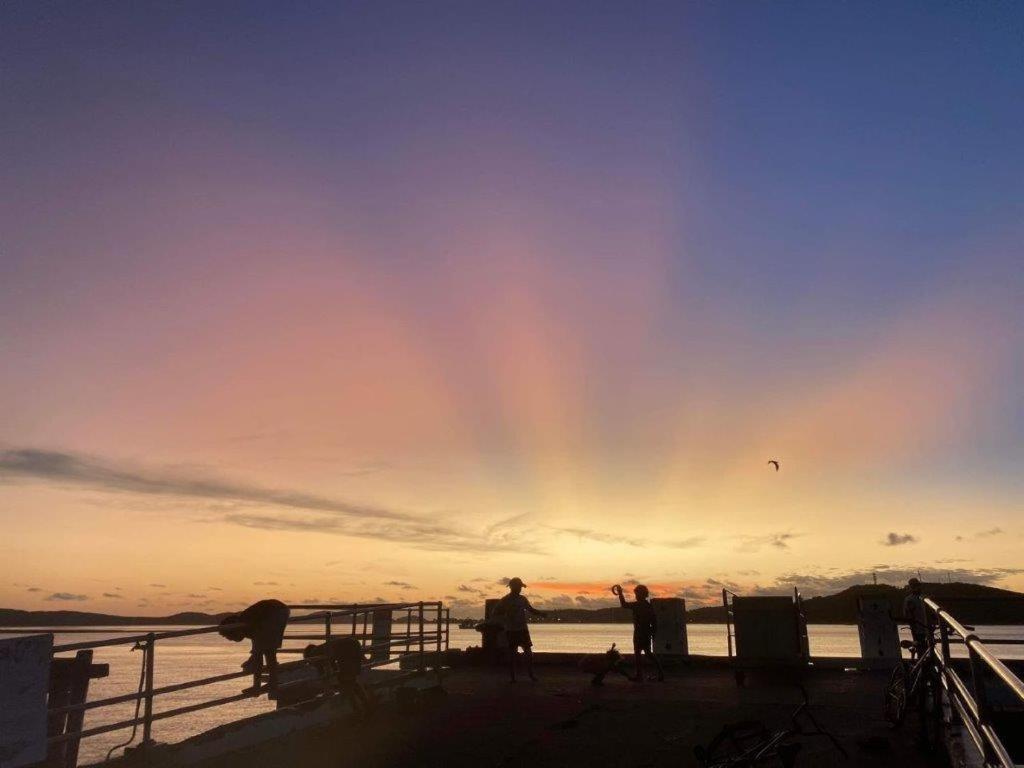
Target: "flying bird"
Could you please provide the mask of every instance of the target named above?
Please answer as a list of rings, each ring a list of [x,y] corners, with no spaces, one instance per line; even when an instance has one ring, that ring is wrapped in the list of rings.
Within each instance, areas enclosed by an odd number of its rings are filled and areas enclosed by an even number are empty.
[[[780,463],[776,460],[769,460],[767,463],[770,465],[774,465],[775,471],[778,472],[780,467],[779,464]]]

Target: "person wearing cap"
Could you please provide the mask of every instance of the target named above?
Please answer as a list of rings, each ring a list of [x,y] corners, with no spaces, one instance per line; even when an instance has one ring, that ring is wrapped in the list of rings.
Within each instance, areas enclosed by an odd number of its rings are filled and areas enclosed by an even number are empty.
[[[219,635],[236,643],[248,638],[251,642],[251,651],[249,657],[241,666],[243,671],[257,675],[263,670],[265,661],[269,677],[269,684],[271,691],[275,691],[277,682],[277,664],[276,651],[281,647],[285,630],[289,617],[289,608],[282,602],[275,599],[266,599],[255,603],[239,613],[227,615],[220,621]]]
[[[522,648],[527,673],[531,680],[536,681],[532,666],[532,644],[526,616],[527,612],[540,617],[546,617],[547,613],[534,608],[521,592],[526,585],[518,576],[508,581],[509,594],[501,599],[496,608],[496,614],[504,625],[510,653],[510,670],[511,682],[516,683],[517,649]]]
[[[904,618],[908,624],[915,644],[920,654],[928,645],[930,632],[928,624],[926,607],[924,601],[920,580],[916,578],[910,578],[908,582],[909,594],[904,598],[903,611]]]

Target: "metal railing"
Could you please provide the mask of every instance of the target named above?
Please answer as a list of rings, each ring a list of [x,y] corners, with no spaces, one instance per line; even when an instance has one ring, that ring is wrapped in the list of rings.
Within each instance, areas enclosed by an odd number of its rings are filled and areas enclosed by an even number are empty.
[[[154,684],[156,646],[159,641],[216,633],[225,628],[239,628],[245,625],[230,625],[230,627],[212,626],[131,635],[92,641],[77,642],[53,646],[54,654],[106,647],[128,645],[144,653],[139,691],[48,709],[49,716],[75,712],[83,712],[130,702],[141,702],[141,713],[137,710],[134,717],[103,725],[67,732],[48,738],[48,745],[71,742],[114,731],[143,726],[142,745],[152,744],[153,722],[261,696],[271,691],[261,684],[260,674],[245,671],[222,674],[159,687]],[[439,676],[443,652],[448,649],[450,612],[441,602],[336,605],[292,605],[289,609],[314,610],[311,614],[289,617],[288,628],[298,624],[322,625],[322,631],[304,634],[286,634],[284,639],[325,642],[333,637],[355,637],[361,644],[364,656],[361,666],[364,670],[396,663],[404,656],[414,655],[417,659],[416,668],[401,677],[423,674],[429,666]],[[154,713],[154,701],[160,696],[246,677],[253,677],[253,686],[238,693]],[[279,672],[310,666],[312,662],[297,660],[278,664]],[[302,654],[304,648],[282,648],[277,652],[281,654]],[[381,627],[387,622],[390,631],[374,631],[375,616]],[[397,674],[388,681],[399,680]]]
[[[962,724],[981,754],[986,766],[1002,768],[1015,768],[1016,764],[1000,738],[992,722],[993,709],[989,692],[986,687],[987,681],[992,680],[1009,692],[1020,707],[1024,710],[1024,682],[985,646],[976,635],[930,598],[925,598],[929,620],[939,631],[939,640],[932,655],[937,673],[942,686],[944,699],[948,703],[951,723]],[[955,669],[951,659],[950,645],[958,642],[963,643],[967,649],[971,680],[969,687]]]

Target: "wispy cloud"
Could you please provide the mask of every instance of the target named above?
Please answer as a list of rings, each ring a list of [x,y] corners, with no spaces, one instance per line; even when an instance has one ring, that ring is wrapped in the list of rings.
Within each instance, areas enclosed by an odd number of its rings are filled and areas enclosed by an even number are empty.
[[[1005,534],[1005,531],[999,527],[994,527],[989,529],[975,533],[972,538],[978,539],[989,538],[991,537]],[[967,540],[968,537],[961,535],[955,536],[955,540],[961,542]]]
[[[802,534],[787,531],[758,535],[741,535],[737,537],[740,541],[736,551],[745,552],[756,552],[765,546],[769,546],[779,549],[788,549],[791,541],[801,536]]]
[[[551,527],[551,530],[557,533],[573,536],[580,540],[585,540],[598,542],[606,544],[624,544],[633,547],[645,547],[646,543],[640,539],[616,534],[612,534],[598,531],[587,528],[569,527]]]
[[[403,581],[392,580],[390,581],[384,582],[384,586],[391,586],[398,587],[404,589],[418,589],[413,585]]]
[[[660,542],[661,546],[677,549],[688,549],[700,546],[707,540],[702,536],[695,536],[683,539]]]
[[[348,520],[331,517],[318,517],[314,518],[267,514],[231,513],[223,517],[223,522],[248,528],[305,533],[318,533],[388,541],[404,544],[414,548],[433,551],[488,552],[500,551],[519,552],[527,551],[537,553],[536,549],[513,539],[479,536],[427,521],[412,520],[392,521]]]
[[[883,545],[891,547],[917,543],[918,539],[916,536],[908,533],[899,534],[895,532],[889,532],[882,542]]]
[[[47,601],[85,601],[89,599],[87,595],[64,592],[54,592],[44,599]]]
[[[170,470],[151,470],[61,451],[18,448],[0,452],[0,476],[29,478],[58,484],[91,487],[104,490],[163,496],[191,497],[212,500],[226,500],[324,512],[359,518],[402,520],[410,519],[409,515],[392,510],[293,490],[267,488],[210,477],[190,475]]]
[[[28,592],[41,592],[42,590],[41,588],[37,587],[29,587],[25,590]]]
[[[104,598],[113,599],[124,599],[123,596],[115,593],[105,592],[101,594]]]
[[[63,451],[17,448],[0,452],[0,478],[21,478],[61,485],[163,497],[188,497],[212,502],[223,501],[279,508],[280,512],[253,513],[228,511],[215,519],[228,524],[257,529],[329,534],[390,541],[428,550],[473,551],[540,551],[535,542],[525,541],[523,532],[513,529],[514,519],[492,527],[480,535],[392,509],[293,490],[269,488],[169,469],[148,469]],[[318,516],[298,516],[295,511],[316,512]]]

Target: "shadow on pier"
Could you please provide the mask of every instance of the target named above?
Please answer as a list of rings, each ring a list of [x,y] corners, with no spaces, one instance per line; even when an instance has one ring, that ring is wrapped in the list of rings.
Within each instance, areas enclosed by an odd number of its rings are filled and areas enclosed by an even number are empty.
[[[464,666],[446,673],[443,688],[427,688],[404,701],[396,701],[363,718],[338,720],[321,728],[299,732],[199,763],[203,768],[316,768],[445,766],[475,768],[482,766],[562,767],[569,766],[697,766],[693,746],[708,743],[725,724],[741,720],[760,720],[772,729],[788,726],[788,713],[802,701],[800,692],[787,677],[750,674],[744,687],[737,687],[732,668],[686,666],[670,671],[666,682],[638,685],[620,679],[596,689],[574,664],[546,663],[542,655],[538,659],[539,682],[510,684],[499,669]],[[935,764],[916,746],[914,729],[893,730],[884,720],[879,695],[886,673],[820,670],[801,676],[816,717],[835,735],[850,756],[844,762],[826,739],[803,739],[799,765],[925,766]],[[217,738],[216,731],[202,738]]]

